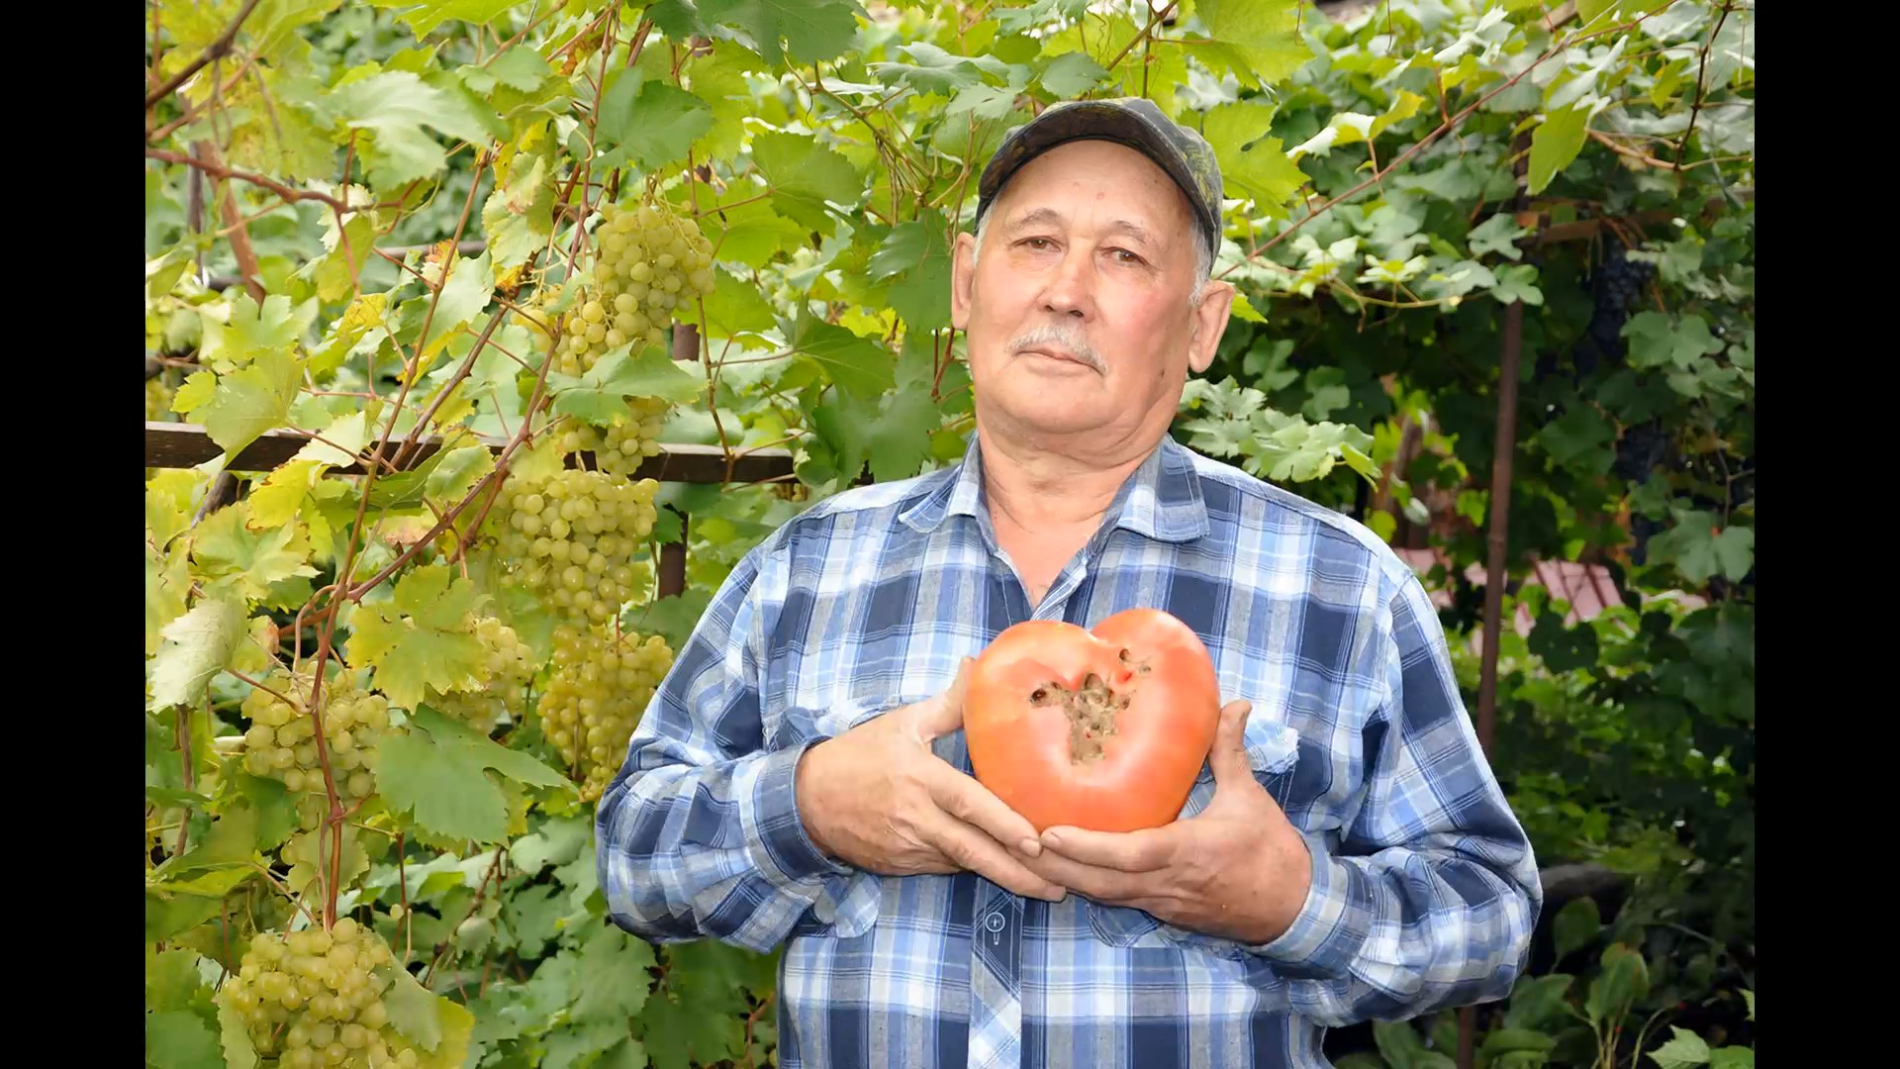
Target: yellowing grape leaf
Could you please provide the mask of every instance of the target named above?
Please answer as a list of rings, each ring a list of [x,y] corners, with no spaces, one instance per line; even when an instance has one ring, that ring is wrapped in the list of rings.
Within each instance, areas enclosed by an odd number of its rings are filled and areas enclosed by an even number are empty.
[[[202,335],[199,362],[220,372],[234,370],[251,362],[261,355],[274,352],[289,353],[317,313],[318,303],[312,298],[293,310],[287,295],[268,295],[261,308],[248,293],[242,293],[232,302],[227,320],[222,321],[208,309],[200,311]]]
[[[507,839],[508,810],[506,794],[485,774],[488,768],[515,780],[537,786],[557,786],[565,781],[563,776],[525,753],[501,746],[486,737],[425,707],[414,712],[407,732],[384,738],[377,773],[378,791],[392,813],[412,812],[417,824],[435,834],[496,844]]]
[[[397,705],[414,710],[430,686],[441,692],[477,689],[484,649],[472,632],[478,593],[469,579],[454,578],[445,564],[420,567],[399,579],[389,600],[362,603],[352,616],[347,651],[352,664],[374,667],[372,684]]]
[[[272,584],[294,577],[314,577],[318,572],[307,563],[310,547],[301,525],[287,524],[255,532],[245,524],[251,505],[248,501],[217,510],[198,525],[191,538],[192,557],[203,577],[214,580],[232,579],[238,592],[253,600],[263,599]]]
[[[428,991],[406,970],[390,967],[385,972],[392,982],[384,995],[390,1025],[414,1046],[418,1055],[418,1069],[460,1069],[467,1059],[469,1044],[475,1021],[473,1014],[459,1003]]]
[[[547,242],[552,233],[554,192],[553,173],[550,167],[550,145],[544,142],[535,153],[515,156],[505,186],[490,194],[482,209],[482,224],[489,241],[487,252],[492,258],[492,269],[497,274],[524,262]]]
[[[177,407],[184,401],[174,398],[175,411],[190,411],[218,446],[233,456],[262,435],[284,423],[297,392],[303,363],[286,350],[259,354],[257,362],[217,378],[210,398],[202,403],[196,403],[203,393],[203,372],[194,373],[179,393],[192,388],[192,403],[188,410]]]
[[[237,643],[244,635],[244,604],[240,599],[222,591],[203,598],[187,612],[164,627],[162,633],[163,643],[152,664],[152,709],[157,710],[181,704],[194,704],[202,698],[209,682],[227,663]]]
[[[246,525],[255,530],[284,526],[294,521],[306,494],[320,476],[321,465],[312,460],[294,460],[270,472],[262,482],[254,486],[248,498],[249,511]]]
[[[149,544],[146,548],[145,573],[145,655],[150,656],[158,650],[163,629],[185,612],[187,595],[190,583],[188,547],[181,543],[170,548],[162,559]]]

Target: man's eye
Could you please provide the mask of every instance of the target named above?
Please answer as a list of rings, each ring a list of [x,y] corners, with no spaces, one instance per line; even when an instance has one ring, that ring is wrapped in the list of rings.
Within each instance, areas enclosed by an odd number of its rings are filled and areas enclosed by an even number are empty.
[[[1138,254],[1126,249],[1116,248],[1110,251],[1121,262],[1127,264],[1134,264],[1143,262]]]
[[[1034,237],[1025,239],[1024,243],[1030,247],[1040,250],[1051,245],[1049,239],[1038,237]]]

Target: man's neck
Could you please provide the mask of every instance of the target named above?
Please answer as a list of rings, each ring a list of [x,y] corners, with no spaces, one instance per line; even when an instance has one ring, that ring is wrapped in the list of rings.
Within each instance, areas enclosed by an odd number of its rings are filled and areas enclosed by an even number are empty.
[[[1104,446],[1102,452],[1056,451],[983,433],[979,426],[984,490],[993,525],[1028,534],[1062,538],[1080,528],[1093,532],[1129,475],[1150,455],[1158,443],[1127,442]]]

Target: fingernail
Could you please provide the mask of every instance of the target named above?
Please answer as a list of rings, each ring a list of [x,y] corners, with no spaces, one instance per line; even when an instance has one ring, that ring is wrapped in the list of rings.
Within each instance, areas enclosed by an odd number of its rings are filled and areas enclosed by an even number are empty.
[[[1047,830],[1042,833],[1040,845],[1046,845],[1050,847],[1059,847],[1062,842],[1061,837],[1055,832],[1051,830]]]
[[[1032,858],[1039,856],[1042,850],[1042,844],[1034,838],[1025,838],[1019,842],[1019,851],[1025,855]]]

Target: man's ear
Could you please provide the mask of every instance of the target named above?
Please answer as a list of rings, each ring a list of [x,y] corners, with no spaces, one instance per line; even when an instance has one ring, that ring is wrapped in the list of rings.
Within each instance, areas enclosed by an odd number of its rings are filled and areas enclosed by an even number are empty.
[[[958,233],[952,250],[953,266],[951,282],[952,294],[952,326],[958,330],[966,330],[973,296],[976,244],[975,235],[968,233]]]
[[[1195,374],[1204,373],[1211,364],[1222,336],[1230,320],[1230,313],[1236,290],[1230,282],[1210,280],[1205,284],[1201,301],[1191,312],[1193,324],[1189,346],[1189,367]]]

